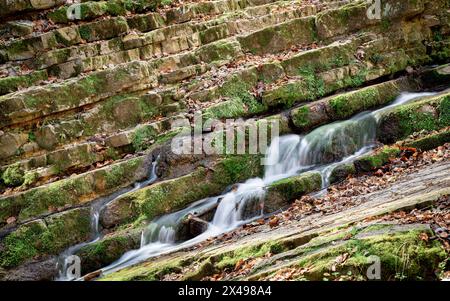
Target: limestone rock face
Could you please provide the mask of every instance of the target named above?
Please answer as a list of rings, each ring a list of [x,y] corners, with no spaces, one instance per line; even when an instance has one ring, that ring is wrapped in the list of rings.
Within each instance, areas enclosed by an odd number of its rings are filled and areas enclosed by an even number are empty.
[[[447,0],[383,0],[378,8],[365,1],[300,1],[240,0],[174,1],[144,0],[82,1],[74,7],[74,1],[56,0],[0,0],[0,278],[33,280],[50,279],[55,275],[54,258],[69,247],[99,235],[99,240],[77,251],[84,260],[83,272],[93,272],[118,259],[124,252],[140,247],[140,232],[154,219],[183,209],[202,199],[218,196],[251,178],[263,176],[265,151],[273,136],[249,142],[255,126],[283,134],[308,135],[313,141],[304,157],[307,167],[335,163],[348,155],[352,159],[334,167],[329,179],[314,170],[267,184],[264,203],[259,196],[247,202],[242,213],[243,218],[254,218],[264,209],[267,214],[297,206],[307,209],[315,204],[306,195],[320,190],[325,184],[376,172],[381,179],[391,172],[385,163],[403,156],[404,148],[430,149],[448,143],[450,121],[449,108],[450,7]],[[226,255],[217,263],[214,251],[195,263],[196,271],[183,275],[182,279],[199,279],[238,268],[245,258],[264,256],[265,272],[286,246],[293,247],[327,231],[324,227],[356,222],[388,208],[421,204],[430,199],[426,194],[423,199],[389,200],[384,197],[336,215],[339,223],[325,219],[306,219],[319,222],[318,231],[310,234],[303,224],[296,228],[284,227],[292,241],[277,230],[277,219],[252,221],[250,227],[268,225],[267,239],[262,245]],[[215,203],[192,216],[177,229],[177,241],[203,234],[219,206]],[[405,91],[419,92],[439,91],[395,107],[361,125],[354,116],[389,105]],[[356,158],[351,157],[368,136],[376,149]],[[164,274],[156,268],[143,276],[130,273],[130,278],[156,279]],[[337,135],[328,135],[336,121],[349,125]],[[175,150],[184,143],[193,151],[196,141],[203,149],[180,154]],[[172,261],[165,271],[181,270],[182,263]],[[427,188],[434,193],[442,188],[441,180]],[[228,146],[228,151],[216,153],[212,146]],[[222,137],[235,133],[235,140],[223,142]],[[93,224],[93,213],[100,213],[98,226]],[[238,137],[236,127],[244,126],[244,134]],[[202,133],[201,139],[193,139],[192,133]],[[257,234],[256,241],[265,239],[264,234]],[[322,275],[318,272],[308,276],[314,279]]]

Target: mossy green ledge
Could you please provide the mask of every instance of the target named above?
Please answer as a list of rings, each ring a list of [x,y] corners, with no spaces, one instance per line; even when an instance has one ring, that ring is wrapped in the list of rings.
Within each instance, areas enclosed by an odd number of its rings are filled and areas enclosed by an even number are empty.
[[[0,198],[0,225],[4,225],[9,217],[16,217],[18,223],[24,222],[32,218],[48,214],[60,209],[85,204],[101,196],[107,195],[121,188],[125,187],[145,178],[148,174],[151,164],[151,160],[145,155],[99,169],[28,190],[17,194]]]
[[[115,0],[111,1],[99,1],[95,2],[91,1],[80,3],[79,8],[81,14],[77,20],[89,20],[97,18],[104,15],[120,16],[125,15],[130,12],[143,12],[153,10],[160,4],[160,0]],[[67,16],[70,6],[63,6],[48,14],[49,19],[56,23],[67,23],[71,21]]]
[[[56,6],[61,5],[66,2],[63,0],[43,0],[39,1],[29,0],[11,1],[7,0],[0,0],[0,16],[5,16],[11,14],[16,14],[21,12],[30,11],[34,11],[51,8]]]
[[[378,135],[381,142],[386,143],[392,143],[407,137],[415,132],[423,130],[431,131],[438,130],[445,127],[450,126],[450,92],[445,92],[432,97],[426,98],[420,101],[415,102],[399,106],[383,114],[380,118],[378,130]]]
[[[340,35],[357,31],[361,29],[398,19],[411,17],[421,13],[424,9],[425,0],[387,0],[382,3],[381,11],[384,12],[383,18],[369,18],[368,15],[370,12],[370,4],[365,1],[358,1],[333,9],[327,10],[318,14],[316,18],[316,23],[318,35],[321,39],[325,39]]]
[[[314,23],[315,17],[304,17],[302,18],[296,19],[282,23],[276,26],[268,27],[245,36],[238,38],[244,52],[250,52],[256,54],[274,53],[283,50],[287,49],[293,45],[301,43],[308,44],[314,42],[316,36]]]
[[[268,213],[273,212],[288,205],[293,201],[303,195],[311,192],[320,190],[322,183],[322,178],[320,172],[306,172],[299,175],[281,180],[271,184],[267,188],[267,193],[264,205],[264,211]]]
[[[413,91],[419,89],[412,81],[404,77],[399,79],[385,82],[328,98],[293,109],[290,114],[291,114],[292,121],[296,128],[301,131],[306,131],[331,121],[346,119],[357,113],[374,108],[389,103],[399,96],[402,91]]]
[[[82,276],[86,274],[104,267],[119,259],[124,253],[131,250],[140,248],[142,227],[135,228],[120,230],[113,233],[92,244],[86,245],[76,252],[76,255],[80,257],[81,261],[81,270]]]
[[[125,89],[133,91],[139,90],[156,82],[156,78],[152,73],[148,65],[144,62],[137,61],[117,66],[111,70],[98,71],[84,77],[67,80],[61,83],[50,84],[44,87],[37,87],[22,91],[6,95],[0,97],[0,127],[28,121],[36,118],[86,105],[115,94]]]
[[[88,240],[91,234],[91,229],[90,208],[86,207],[82,207],[55,214],[45,218],[32,221],[22,225],[13,232],[4,237],[0,241],[0,248],[2,251],[0,254],[0,267],[7,268],[11,268],[19,265],[30,259],[45,255],[56,255],[71,245]]]
[[[235,155],[220,160],[212,166],[207,168],[200,167],[190,174],[174,179],[159,182],[139,190],[124,195],[109,203],[100,214],[100,223],[106,228],[110,228],[134,221],[140,217],[151,220],[158,216],[179,210],[193,202],[210,196],[219,195],[227,186],[244,181],[251,177],[262,176],[263,168],[260,155]]]
[[[17,91],[21,88],[27,88],[40,83],[41,82],[48,79],[48,75],[46,70],[42,70],[38,71],[35,71],[29,74],[20,76],[12,76],[0,79],[0,95],[1,95]]]

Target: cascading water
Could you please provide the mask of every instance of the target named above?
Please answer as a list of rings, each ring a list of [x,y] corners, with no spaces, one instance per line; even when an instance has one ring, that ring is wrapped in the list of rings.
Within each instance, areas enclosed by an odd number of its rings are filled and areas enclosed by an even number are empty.
[[[403,93],[391,104],[378,110],[359,114],[348,120],[336,122],[319,127],[305,136],[289,135],[276,138],[272,141],[266,156],[266,170],[263,178],[256,178],[250,179],[243,183],[235,185],[222,195],[201,200],[180,211],[163,216],[153,221],[142,233],[141,248],[127,252],[117,261],[102,269],[102,273],[107,274],[155,256],[192,246],[209,238],[231,230],[254,219],[263,216],[263,204],[266,186],[278,180],[286,178],[311,170],[320,171],[323,179],[323,189],[329,185],[329,177],[332,171],[337,165],[354,160],[357,157],[369,151],[375,146],[377,123],[381,113],[414,99],[433,95],[435,93]],[[176,232],[185,217],[189,214],[203,211],[217,206],[215,213],[205,232],[191,239],[176,243]],[[256,208],[250,216],[244,213],[250,201],[255,201],[262,206],[251,207]]]
[[[158,158],[152,162],[152,166],[149,174],[146,180],[139,182],[135,183],[132,187],[125,188],[118,191],[111,195],[99,199],[94,202],[91,207],[91,224],[92,238],[90,241],[81,243],[73,246],[69,248],[59,255],[58,264],[59,270],[59,274],[56,280],[72,280],[73,278],[69,276],[67,271],[68,267],[71,263],[67,260],[84,246],[94,243],[100,239],[101,239],[102,235],[100,231],[99,220],[100,213],[103,208],[111,202],[120,196],[126,193],[134,191],[146,186],[156,181],[157,177],[156,172]]]

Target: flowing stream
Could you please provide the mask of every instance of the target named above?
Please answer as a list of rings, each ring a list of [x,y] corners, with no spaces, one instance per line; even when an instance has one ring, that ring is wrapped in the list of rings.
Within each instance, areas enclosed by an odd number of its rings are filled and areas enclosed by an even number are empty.
[[[100,213],[103,208],[111,202],[126,193],[134,191],[146,186],[156,181],[157,177],[156,172],[158,157],[152,164],[148,178],[141,182],[137,182],[131,187],[124,188],[106,197],[100,198],[93,203],[91,207],[91,224],[92,238],[90,241],[81,243],[73,246],[67,249],[59,255],[58,262],[59,274],[56,279],[60,281],[70,280],[74,279],[68,274],[68,266],[72,263],[70,260],[71,256],[73,255],[83,247],[90,244],[94,243],[103,237],[100,231],[99,220]]]
[[[207,239],[232,230],[239,226],[262,216],[265,193],[265,189],[270,183],[312,170],[321,172],[323,180],[323,192],[329,184],[329,178],[332,171],[337,165],[351,161],[373,149],[376,144],[376,135],[377,123],[382,112],[420,97],[430,96],[435,93],[402,93],[393,103],[375,111],[361,113],[348,120],[336,122],[319,127],[304,136],[294,135],[286,135],[274,139],[271,144],[266,155],[264,178],[252,178],[243,183],[234,185],[219,196],[211,197],[200,200],[182,210],[163,216],[152,221],[142,233],[140,249],[126,252],[120,259],[101,270],[104,275],[137,263],[152,257],[171,252],[192,246]],[[187,215],[206,211],[217,206],[213,217],[208,224],[205,232],[191,239],[184,241],[178,242],[176,238],[176,232],[182,222]],[[247,210],[250,202],[261,204],[250,208],[256,208],[249,217]]]

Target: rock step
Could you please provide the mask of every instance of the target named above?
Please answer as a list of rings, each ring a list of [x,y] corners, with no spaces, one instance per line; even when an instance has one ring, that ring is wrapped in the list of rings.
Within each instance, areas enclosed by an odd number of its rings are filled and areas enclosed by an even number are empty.
[[[2,250],[0,257],[0,264],[1,268],[9,268],[17,266],[30,259],[50,254],[56,255],[65,249],[74,244],[88,240],[91,235],[90,207],[81,207],[29,222],[19,227],[16,231],[2,239],[0,243]]]
[[[343,231],[335,231],[320,238],[314,238],[309,242],[292,250],[285,251],[278,254],[272,259],[262,262],[246,276],[241,278],[256,280],[264,280],[273,277],[293,267],[308,267],[308,271],[298,278],[304,280],[322,280],[333,273],[333,261],[337,258],[338,252],[346,252],[355,244],[380,251],[377,255],[380,259],[381,264],[386,267],[381,276],[383,280],[394,280],[399,275],[396,266],[388,264],[391,257],[399,258],[403,256],[399,253],[385,252],[386,248],[394,249],[402,245],[419,246],[408,251],[410,256],[417,257],[422,250],[434,255],[420,261],[421,270],[414,269],[410,266],[401,273],[408,279],[426,278],[433,279],[432,275],[438,262],[444,254],[443,249],[439,243],[434,243],[430,245],[424,244],[420,239],[420,233],[432,234],[430,227],[424,224],[400,225],[380,224],[371,224],[359,225]],[[347,254],[351,254],[343,264],[334,264],[335,272],[342,274],[350,273],[353,279],[366,279],[367,275],[358,271],[367,269],[372,261],[366,256],[366,260],[357,262],[356,258],[363,250],[358,248]],[[352,236],[350,241],[344,241],[345,235]],[[267,266],[268,262],[273,262],[273,267]],[[415,266],[418,262],[413,262]]]
[[[169,131],[167,123],[179,113],[191,110],[190,97],[201,103],[202,115],[216,118],[260,116],[286,108],[314,108],[303,102],[316,100],[343,89],[370,84],[375,80],[384,81],[387,76],[405,70],[407,66],[418,66],[425,63],[446,60],[448,56],[447,25],[439,23],[433,16],[436,12],[424,1],[409,1],[402,3],[392,0],[395,8],[385,21],[364,20],[357,24],[336,28],[322,26],[323,18],[339,21],[343,13],[364,18],[361,4],[336,7],[308,17],[297,15],[287,21],[279,18],[290,16],[282,12],[259,30],[247,32],[253,23],[244,23],[244,32],[230,38],[228,33],[216,37],[216,33],[226,32],[224,24],[230,23],[215,20],[189,24],[212,30],[213,41],[203,37],[208,44],[192,50],[145,62],[131,62],[112,68],[113,77],[108,78],[109,70],[95,71],[85,76],[36,88],[34,87],[0,97],[0,106],[6,106],[7,119],[0,134],[1,145],[11,159],[2,170],[4,179],[15,173],[13,162],[20,158],[19,167],[27,166],[30,175],[22,174],[23,179],[30,182],[37,168],[44,167],[61,158],[72,157],[73,161],[60,168],[68,171],[80,167],[84,178],[91,172],[84,172],[84,167],[104,159],[103,154],[88,159],[82,156],[99,145],[108,144],[106,148],[124,154],[138,152],[154,144],[159,134],[161,139],[170,139],[173,133]],[[392,128],[391,139],[395,141],[421,129],[436,130],[448,126],[447,113],[447,98],[440,97],[431,102],[422,101],[420,105],[408,107],[403,111],[384,116],[383,126]],[[263,63],[236,67],[236,73],[228,74],[220,87],[216,84],[202,88],[200,84],[188,86],[187,82],[194,78],[198,80],[214,74],[214,70],[225,64],[236,65],[236,54],[240,57],[264,58]],[[355,99],[369,95],[370,103],[352,106],[348,112],[339,110],[339,97],[331,97],[327,104],[333,104],[339,118],[346,118],[362,110],[378,105],[387,100],[370,94],[369,87],[345,96],[345,102],[353,104]],[[21,87],[51,80],[46,72],[35,71],[4,82],[4,87]],[[270,57],[274,58],[287,48],[295,48],[302,43],[308,44],[316,42],[320,38],[319,48],[270,62]],[[162,208],[142,208],[139,201],[132,221],[160,212]],[[43,122],[53,122],[44,126],[50,138],[46,148],[32,140],[44,141],[43,136],[35,135]],[[262,12],[259,22],[266,22],[267,7],[252,7],[254,16]],[[420,123],[417,127],[405,127],[398,120],[413,120],[417,115]],[[37,217],[41,219],[54,212],[53,208],[40,208]],[[262,93],[248,93],[263,80],[266,84]],[[120,118],[108,116],[108,105],[124,115]],[[99,132],[106,132],[105,141],[90,142],[89,137],[95,138]],[[304,132],[322,123],[303,128],[301,121],[292,129]],[[112,84],[118,77],[120,87],[112,91],[107,87],[97,87]],[[342,40],[350,33],[355,33],[347,43],[332,43],[337,39]],[[300,35],[291,33],[298,27],[311,28]],[[281,38],[266,40],[265,35],[276,32]],[[29,208],[25,208],[24,218],[19,221],[20,225],[31,221],[26,218]],[[111,127],[102,128],[101,123],[113,119]],[[72,89],[81,92],[68,102]],[[177,84],[188,88],[179,96]],[[38,155],[43,155],[46,162],[35,162]],[[94,128],[85,128],[82,121],[88,121]],[[389,96],[393,97],[398,91],[394,86]],[[131,65],[134,70],[130,78],[127,69]],[[392,26],[388,33],[379,34],[388,26]],[[397,31],[391,23],[403,25]],[[41,179],[53,173],[43,171]],[[76,86],[79,78],[86,87]],[[19,157],[10,157],[21,148]],[[446,139],[445,131],[437,140]],[[120,219],[118,223],[123,225],[129,221]],[[429,122],[430,116],[436,117],[437,121]],[[333,116],[327,116],[326,122],[332,121]],[[194,58],[200,54],[205,56],[199,60]],[[361,30],[372,32],[363,34],[357,32]],[[288,120],[278,114],[275,118]],[[442,34],[441,39],[436,39],[436,34]],[[236,88],[236,79],[242,84]],[[72,133],[70,127],[78,124]],[[176,24],[169,30],[176,30]],[[78,146],[69,143],[83,143]],[[12,177],[8,182],[16,180]]]
[[[4,16],[26,12],[33,11],[37,11],[52,8],[64,4],[66,0],[24,0],[18,1],[0,0],[0,16]]]
[[[5,195],[0,198],[0,224],[7,230],[15,225],[23,223],[40,216],[51,214],[58,211],[66,210],[71,207],[87,204],[100,197],[112,194],[121,188],[130,186],[136,182],[143,180],[147,177],[150,169],[151,159],[147,155],[124,160],[111,165],[54,182],[11,195]],[[15,223],[6,225],[7,219],[14,216]],[[6,173],[9,175],[13,173]]]
[[[166,26],[158,13],[144,16],[149,28],[139,28],[148,33],[127,33],[133,30],[137,16],[128,19],[120,17],[105,19],[91,23],[57,29],[38,36],[9,42],[5,47],[5,56],[10,60],[28,60],[29,68],[35,68],[39,69],[53,67],[48,70],[53,75],[65,78],[84,72],[91,71],[118,61],[125,62],[136,58],[136,55],[142,59],[148,59],[153,56],[165,53],[175,53],[205,44],[225,37],[236,32],[236,21],[243,17],[243,21],[252,16],[232,14],[225,17],[218,23],[209,21],[191,21],[187,23]],[[267,15],[271,10],[267,7],[265,16],[261,15],[258,20],[246,20],[252,23],[259,22],[259,25],[267,26],[303,14],[313,13],[314,11],[304,9],[298,3],[292,8],[281,3],[270,4],[275,8],[281,6],[293,13],[275,13],[274,18]],[[29,60],[43,50],[48,50],[35,60]],[[263,12],[251,11],[248,14],[257,14]],[[80,45],[85,40],[88,44]],[[135,57],[126,56],[127,53]],[[80,57],[85,58],[80,61]]]

